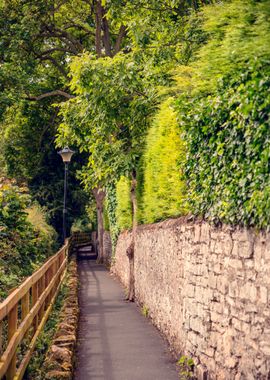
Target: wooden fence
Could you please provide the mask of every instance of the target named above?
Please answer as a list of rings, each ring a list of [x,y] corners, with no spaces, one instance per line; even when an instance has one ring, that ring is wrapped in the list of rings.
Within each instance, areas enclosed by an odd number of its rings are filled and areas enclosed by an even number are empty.
[[[76,245],[85,244],[89,244],[87,243],[91,242],[91,233],[85,232],[76,232],[72,234],[72,244]]]
[[[58,293],[63,278],[66,270],[68,252],[73,239],[70,239],[66,244],[39,269],[28,278],[0,304],[0,379],[15,380],[22,379],[34,349],[36,341],[49,315]]]

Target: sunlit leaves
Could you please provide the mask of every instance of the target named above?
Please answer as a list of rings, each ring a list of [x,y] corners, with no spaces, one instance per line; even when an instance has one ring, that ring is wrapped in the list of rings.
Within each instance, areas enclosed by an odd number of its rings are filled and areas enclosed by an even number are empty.
[[[135,54],[123,55],[119,54],[113,58],[101,58],[97,60],[92,56],[86,53],[80,57],[74,59],[71,65],[71,86],[77,97],[62,105],[61,113],[65,121],[60,127],[58,140],[61,144],[68,140],[78,145],[80,149],[90,153],[87,167],[81,173],[84,184],[88,181],[91,187],[115,181],[121,174],[128,173],[136,164],[143,146],[143,141],[148,125],[148,118],[155,109],[157,98],[157,93],[154,86],[154,80],[151,74],[143,66],[143,57]]]

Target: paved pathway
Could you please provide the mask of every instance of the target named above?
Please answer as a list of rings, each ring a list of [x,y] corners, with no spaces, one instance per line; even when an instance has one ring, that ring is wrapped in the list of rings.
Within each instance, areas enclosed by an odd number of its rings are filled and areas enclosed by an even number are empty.
[[[80,260],[79,265],[80,285],[80,318],[77,357],[77,367],[74,380],[175,380],[179,379],[176,368],[168,352],[167,346],[157,331],[146,318],[142,316],[136,304],[124,302],[124,293],[118,282],[112,278],[105,268],[90,260]]]

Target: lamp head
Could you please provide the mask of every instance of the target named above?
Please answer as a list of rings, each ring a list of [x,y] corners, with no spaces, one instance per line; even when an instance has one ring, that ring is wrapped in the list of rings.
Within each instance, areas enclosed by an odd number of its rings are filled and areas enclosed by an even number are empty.
[[[75,152],[70,149],[67,147],[64,148],[60,151],[57,153],[61,155],[63,162],[68,164],[69,162],[70,164],[71,158],[72,156]]]

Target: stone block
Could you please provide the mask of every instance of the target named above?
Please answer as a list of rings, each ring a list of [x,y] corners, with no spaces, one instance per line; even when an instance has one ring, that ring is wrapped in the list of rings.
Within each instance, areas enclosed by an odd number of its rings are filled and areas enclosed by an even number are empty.
[[[190,343],[191,343],[193,347],[197,347],[198,343],[198,334],[193,331],[189,331],[187,334],[187,338]]]
[[[239,320],[235,318],[232,318],[232,327],[237,330],[240,331],[242,330],[241,326],[242,322]]]
[[[199,224],[195,224],[194,229],[194,243],[198,243],[200,242],[201,234],[201,225]]]
[[[234,298],[238,297],[239,293],[239,286],[237,281],[233,281],[229,283],[229,296],[233,298]]]
[[[207,243],[209,241],[210,237],[210,225],[207,223],[202,223],[201,228],[201,242],[205,242]]]
[[[206,368],[200,364],[196,367],[196,368],[195,372],[197,380],[208,380],[208,373]]]
[[[268,289],[266,287],[262,286],[260,286],[259,290],[260,298],[260,302],[264,304],[267,304],[268,300]]]
[[[270,235],[268,234],[266,238],[265,245],[265,249],[263,253],[263,256],[266,261],[270,261]]]
[[[250,330],[251,328],[249,323],[241,322],[241,331],[246,335],[250,334]]]
[[[245,268],[249,269],[253,269],[254,267],[254,259],[246,259],[245,258],[244,263]]]
[[[257,340],[254,340],[249,337],[251,336],[245,336],[245,343],[249,346],[248,348],[249,352],[251,347],[255,352],[257,352],[259,351],[259,345]],[[268,343],[269,345],[269,342]],[[251,357],[250,358],[251,360]]]
[[[222,294],[227,294],[228,290],[228,285],[229,287],[228,280],[226,278],[222,277],[217,282],[217,290]]]
[[[244,242],[250,239],[251,233],[246,228],[242,229],[243,228],[237,228],[232,234],[232,239],[235,241]]]
[[[246,314],[245,305],[242,305],[243,309],[234,309],[234,307],[231,311],[231,315],[244,322],[249,323],[251,322],[251,315],[247,313]]]
[[[220,321],[221,315],[213,311],[210,312],[210,317],[212,322],[220,323]]]
[[[262,335],[262,331],[263,331],[261,326],[259,325],[255,325],[257,326],[251,326],[250,338],[254,340],[258,340],[261,336]]]
[[[215,240],[211,240],[210,243],[210,253],[214,253],[215,251],[215,247],[216,241]]]
[[[270,358],[270,341],[261,341],[259,345],[260,350],[262,353]]]
[[[246,270],[242,272],[245,277],[246,280],[255,282],[256,280],[257,275],[255,271],[256,270]]]
[[[228,258],[227,264],[228,266],[237,270],[241,270],[243,267],[242,261],[238,259],[234,259],[230,258],[229,260]]]
[[[251,302],[255,302],[257,298],[257,291],[256,287],[253,283],[249,282],[246,282],[242,287],[241,285],[239,294],[240,298],[247,299],[251,301]]]
[[[238,241],[233,241],[232,251],[231,252],[231,256],[235,256],[238,257],[238,248],[239,244],[238,246]]]
[[[209,257],[209,255],[211,251],[209,245],[210,244],[202,243],[200,245],[200,253],[202,257],[202,258]]]
[[[249,241],[243,241],[239,242],[238,251],[239,258],[240,257],[245,258],[247,259],[253,257],[254,251],[254,244],[252,240],[247,240]]]
[[[221,241],[217,240],[215,246],[215,250],[214,252],[219,255],[224,254],[225,252],[223,241]]]
[[[236,306],[235,305],[235,300],[229,296],[226,296],[226,302],[232,307]]]
[[[257,313],[258,310],[256,305],[251,303],[247,303],[249,304],[246,304],[245,309],[246,313]]]
[[[209,357],[213,358],[215,353],[215,351],[213,347],[209,347],[209,346],[204,350],[204,354]]]
[[[209,275],[208,282],[208,286],[212,287],[210,288],[216,289],[217,285],[217,276],[212,272],[210,272]]]
[[[231,369],[235,368],[237,366],[237,362],[238,362],[236,358],[232,356],[225,359],[225,367]]]
[[[204,335],[206,333],[206,329],[202,322],[202,320],[198,318],[190,318],[190,329],[194,331],[198,332],[202,335]]]
[[[187,284],[185,288],[185,292],[186,296],[190,298],[194,298],[195,294],[195,286],[190,284]]]
[[[215,265],[214,263],[213,269],[214,273],[219,274],[223,273],[222,272],[222,265],[220,263],[216,263]]]

